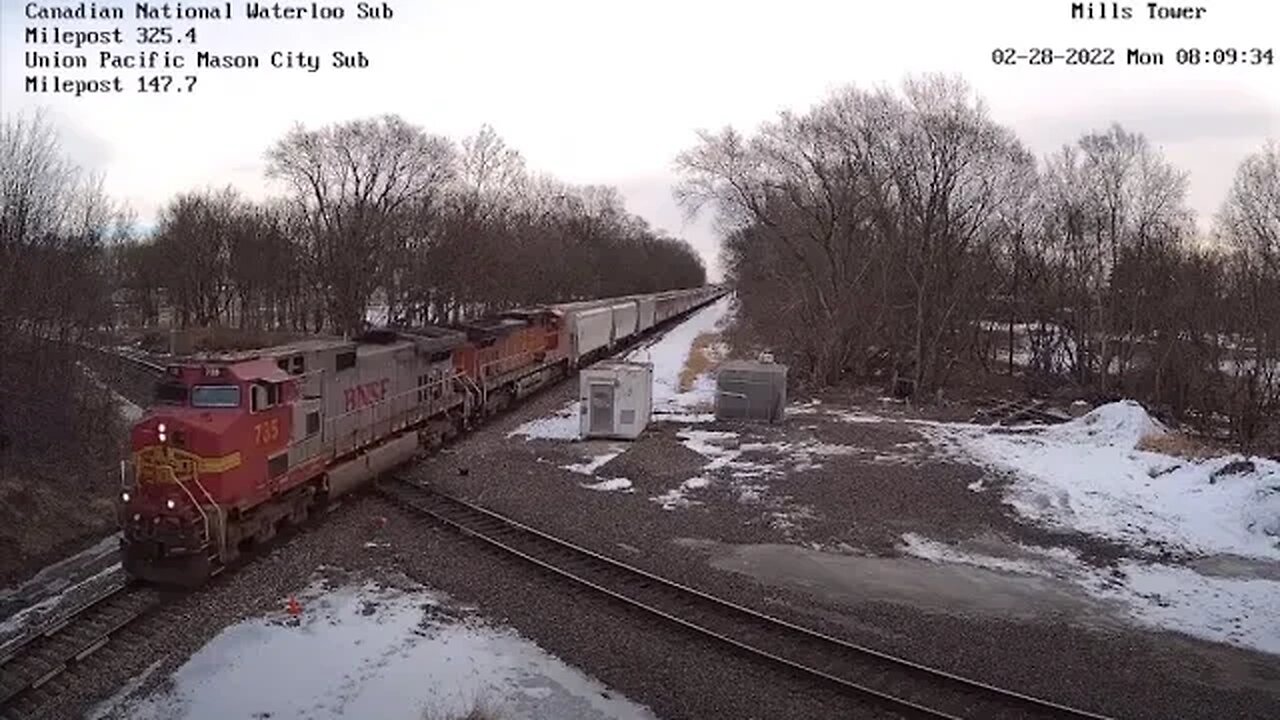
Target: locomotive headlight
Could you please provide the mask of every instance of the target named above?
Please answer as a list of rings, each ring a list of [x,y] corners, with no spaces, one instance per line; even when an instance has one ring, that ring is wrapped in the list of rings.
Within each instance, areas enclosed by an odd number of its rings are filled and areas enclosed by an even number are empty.
[[[165,424],[163,423],[159,423],[157,427],[158,432],[163,434],[164,433],[165,433],[167,429]]]
[[[122,502],[127,503],[130,501],[130,495],[128,492],[124,492],[121,496]]]
[[[167,508],[170,510],[174,510],[176,507],[176,503],[173,499],[169,499],[166,503]]]
[[[166,433],[162,431],[160,431],[158,437],[159,441],[162,443],[166,442],[167,438]]]

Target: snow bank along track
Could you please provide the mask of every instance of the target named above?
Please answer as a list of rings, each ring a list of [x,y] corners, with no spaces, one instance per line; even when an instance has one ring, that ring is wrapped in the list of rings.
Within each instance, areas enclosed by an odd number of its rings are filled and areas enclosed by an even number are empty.
[[[430,517],[459,531],[581,585],[767,661],[811,677],[907,717],[938,718],[1082,718],[1101,719],[1105,716],[1036,698],[929,667],[835,638],[764,614],[655,575],[558,538],[481,507],[405,479],[393,477],[376,484],[376,490],[402,508]]]
[[[118,577],[82,600],[78,605],[53,617],[0,648],[0,719],[9,720],[26,717],[28,710],[41,704],[36,693],[64,671],[77,664],[86,663],[118,632],[161,604],[162,598],[158,591],[126,582],[122,571]]]

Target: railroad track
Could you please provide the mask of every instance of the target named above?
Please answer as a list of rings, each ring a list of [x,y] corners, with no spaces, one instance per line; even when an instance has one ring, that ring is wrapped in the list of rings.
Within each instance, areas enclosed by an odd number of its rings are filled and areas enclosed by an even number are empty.
[[[82,663],[104,646],[118,632],[161,604],[161,595],[158,591],[128,583],[122,579],[117,583],[109,583],[68,611],[61,613],[20,638],[0,648],[0,718],[20,717],[23,711],[21,706],[28,695],[77,664]]]
[[[752,655],[823,682],[906,717],[960,719],[1033,718],[1061,718],[1105,720],[1105,716],[1012,691],[939,670],[814,631],[687,587],[563,540],[476,505],[399,477],[377,482],[376,491],[403,508],[428,517],[579,584]]]

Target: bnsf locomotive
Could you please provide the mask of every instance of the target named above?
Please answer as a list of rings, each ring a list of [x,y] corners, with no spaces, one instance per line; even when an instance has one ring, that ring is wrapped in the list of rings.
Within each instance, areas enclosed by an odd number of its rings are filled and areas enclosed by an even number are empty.
[[[355,339],[317,338],[245,353],[218,354],[171,365],[157,388],[154,404],[131,430],[132,468],[126,469],[120,507],[123,564],[129,575],[148,582],[196,586],[235,559],[245,546],[270,539],[283,525],[304,521],[315,508],[357,488],[383,472],[408,461],[512,403],[639,336],[721,296],[723,289],[707,287],[663,293],[557,305],[506,313],[454,326],[372,330]]]

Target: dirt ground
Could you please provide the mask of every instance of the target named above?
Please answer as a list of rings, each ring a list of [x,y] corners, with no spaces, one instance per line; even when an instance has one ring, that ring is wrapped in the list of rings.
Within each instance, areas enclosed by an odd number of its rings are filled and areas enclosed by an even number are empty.
[[[1272,655],[1136,627],[1066,583],[1020,578],[902,557],[898,547],[905,533],[1007,554],[1024,544],[1075,549],[1084,561],[1101,567],[1148,552],[1077,533],[1053,531],[1024,522],[1000,497],[999,479],[978,468],[931,453],[906,418],[968,420],[978,406],[956,401],[919,409],[881,397],[874,389],[834,393],[776,426],[710,422],[653,424],[638,442],[545,440],[508,435],[526,421],[555,413],[573,399],[571,386],[549,391],[414,470],[414,474],[502,513],[600,551],[772,613],[949,670],[1093,710],[1128,717],[1269,717],[1280,709],[1280,661]],[[717,450],[708,456],[686,446],[691,437],[703,439]]]

